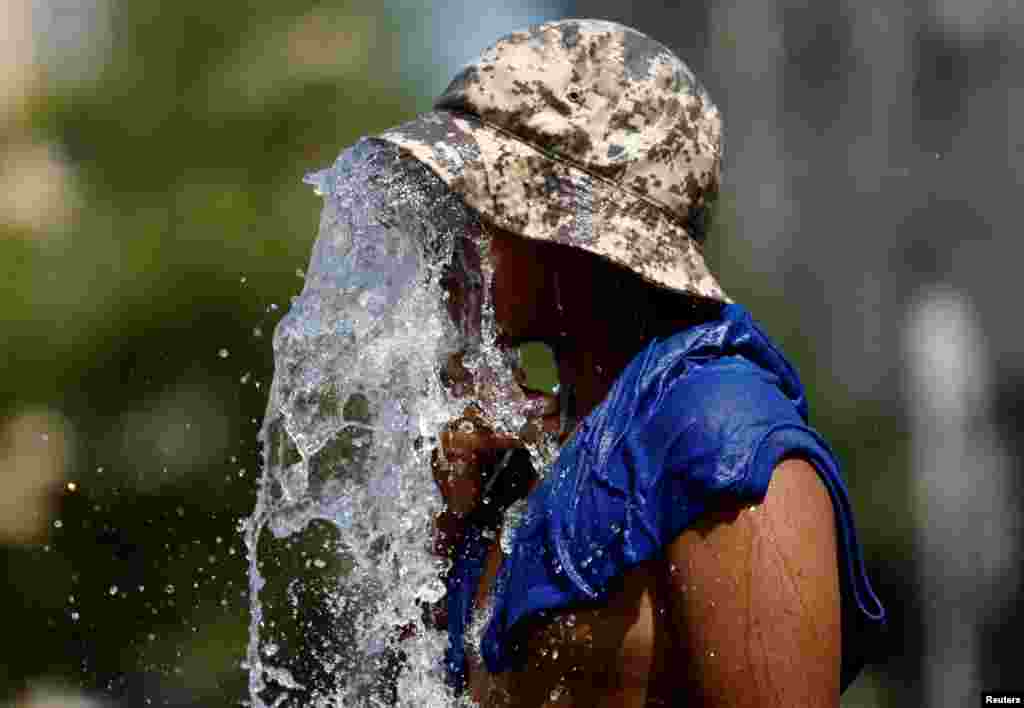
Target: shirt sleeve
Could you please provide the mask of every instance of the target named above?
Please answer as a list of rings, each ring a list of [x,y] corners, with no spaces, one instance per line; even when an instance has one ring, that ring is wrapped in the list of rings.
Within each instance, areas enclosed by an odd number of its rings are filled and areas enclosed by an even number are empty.
[[[499,576],[495,613],[482,645],[489,670],[500,671],[510,665],[511,655],[504,644],[519,619],[541,610],[604,600],[613,580],[633,566],[655,557],[722,495],[753,502],[764,498],[774,468],[786,457],[804,457],[814,466],[828,489],[835,511],[843,605],[843,683],[844,687],[862,665],[864,628],[881,624],[885,615],[867,580],[854,529],[851,508],[834,454],[801,416],[805,407],[787,396],[776,375],[739,356],[727,356],[686,366],[686,370],[654,381],[632,398],[620,391],[624,404],[619,407],[615,390],[564,447],[551,474],[531,496],[529,519],[516,534],[516,543]]]
[[[854,522],[853,511],[837,458],[822,437],[812,429],[773,380],[772,373],[727,362],[679,381],[674,395],[682,419],[676,427],[677,435],[668,453],[663,474],[652,483],[653,523],[663,544],[677,537],[695,519],[694,507],[706,508],[713,499],[725,495],[753,503],[764,499],[774,469],[785,459],[800,458],[812,464],[827,490],[833,505],[841,589],[843,653],[842,686],[848,685],[860,670],[866,657],[878,653],[876,645],[885,627],[885,613],[868,580]],[[680,511],[680,500],[688,510]],[[701,413],[688,413],[696,407]]]

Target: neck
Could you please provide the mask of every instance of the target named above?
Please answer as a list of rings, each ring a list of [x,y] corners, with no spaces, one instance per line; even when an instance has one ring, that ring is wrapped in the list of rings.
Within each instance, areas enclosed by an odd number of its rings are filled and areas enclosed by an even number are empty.
[[[620,346],[614,348],[606,338],[598,336],[592,330],[584,335],[562,337],[556,345],[559,382],[564,386],[572,386],[575,394],[575,415],[578,420],[588,415],[598,403],[602,401],[621,372],[644,343],[638,342],[634,350],[627,351]]]
[[[623,370],[637,354],[645,348],[655,336],[663,336],[692,327],[696,323],[683,318],[648,331],[648,327],[633,321],[621,321],[616,324],[597,316],[590,318],[583,316],[575,318],[567,318],[565,334],[550,344],[555,352],[560,384],[573,386],[575,397],[574,414],[578,420],[589,414],[607,395],[610,389]]]
[[[550,271],[551,294],[555,304],[544,317],[549,342],[556,354],[560,384],[574,387],[576,403],[574,413],[577,419],[585,417],[603,400],[623,369],[656,335],[685,329],[701,318],[691,303],[678,298],[666,303],[665,297],[642,282],[633,274],[611,266],[589,254],[563,253],[567,261],[555,263]],[[666,311],[673,313],[668,319],[663,316]]]

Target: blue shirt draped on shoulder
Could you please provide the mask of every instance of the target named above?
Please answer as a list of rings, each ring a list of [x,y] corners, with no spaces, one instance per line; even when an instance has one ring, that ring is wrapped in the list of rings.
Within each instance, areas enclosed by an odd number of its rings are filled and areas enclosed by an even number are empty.
[[[721,495],[756,502],[765,496],[773,469],[784,459],[797,456],[812,463],[829,492],[835,513],[842,600],[843,689],[852,681],[870,654],[886,616],[867,579],[846,488],[836,458],[826,443],[808,424],[808,405],[797,373],[741,305],[726,305],[720,318],[650,343],[623,371],[604,400],[582,421],[539,486],[529,495],[527,510],[516,529],[511,553],[503,560],[493,591],[493,612],[479,649],[489,671],[496,673],[521,666],[525,657],[513,649],[516,624],[536,613],[604,600],[613,581],[634,565],[655,557]],[[448,575],[449,645],[445,659],[450,684],[458,691],[464,686],[465,636],[489,544],[479,529],[469,529]]]

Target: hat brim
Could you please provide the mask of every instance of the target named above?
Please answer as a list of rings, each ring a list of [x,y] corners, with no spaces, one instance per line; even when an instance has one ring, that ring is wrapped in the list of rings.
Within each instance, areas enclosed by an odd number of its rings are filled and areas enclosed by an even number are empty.
[[[427,165],[488,222],[526,238],[578,247],[632,270],[652,285],[721,302],[730,302],[706,264],[698,244],[658,206],[601,177],[579,168],[468,114],[435,109],[376,137],[393,143]]]

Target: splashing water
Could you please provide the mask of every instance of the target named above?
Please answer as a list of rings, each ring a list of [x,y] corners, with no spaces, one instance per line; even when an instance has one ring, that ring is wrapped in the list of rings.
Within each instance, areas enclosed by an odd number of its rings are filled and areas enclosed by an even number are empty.
[[[516,433],[524,423],[522,394],[514,382],[515,355],[495,348],[487,240],[476,216],[427,168],[380,141],[362,140],[342,155],[331,168],[306,178],[326,201],[303,292],[277,327],[274,338],[275,374],[261,435],[264,467],[255,509],[243,528],[248,550],[251,616],[247,661],[251,705],[255,706],[446,706],[458,704],[445,683],[441,659],[448,636],[423,625],[424,605],[442,598],[444,561],[430,552],[433,519],[443,505],[429,468],[441,426],[461,414],[468,402],[476,403],[496,430]],[[475,324],[450,317],[442,281],[470,242],[479,249],[481,301]],[[443,386],[438,372],[450,354],[464,352],[464,366],[474,374],[475,392],[460,400]],[[549,441],[530,450],[538,470],[552,460],[553,448]]]

